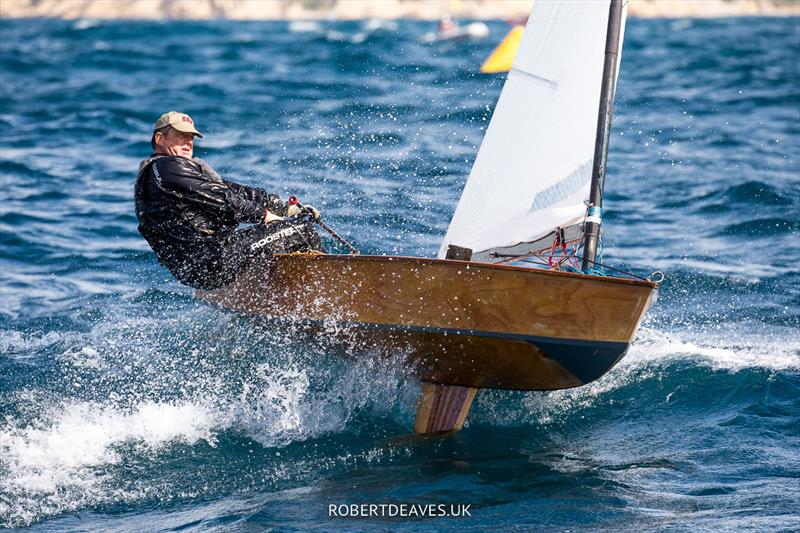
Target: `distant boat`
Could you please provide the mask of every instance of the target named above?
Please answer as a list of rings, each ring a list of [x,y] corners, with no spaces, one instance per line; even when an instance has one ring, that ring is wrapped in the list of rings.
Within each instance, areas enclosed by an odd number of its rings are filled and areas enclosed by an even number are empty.
[[[524,26],[518,25],[513,27],[482,65],[480,69],[480,73],[493,73],[506,72],[510,70],[519,48],[524,34]]]
[[[211,291],[198,291],[198,296],[235,311],[297,321],[325,329],[332,339],[342,341],[356,354],[377,347],[388,357],[400,357],[423,383],[414,430],[420,434],[460,430],[478,389],[553,390],[580,386],[600,378],[624,356],[647,309],[657,294],[658,281],[607,276],[598,271],[597,251],[612,108],[626,12],[621,0],[602,2],[537,2],[468,180],[436,259],[408,257],[313,254],[275,255],[272,262],[254,264],[229,286]]]
[[[488,26],[482,22],[475,22],[464,25],[460,25],[450,17],[443,17],[439,23],[439,27],[437,32],[428,32],[422,36],[422,41],[430,43],[466,39],[482,39],[488,37],[490,32]]]

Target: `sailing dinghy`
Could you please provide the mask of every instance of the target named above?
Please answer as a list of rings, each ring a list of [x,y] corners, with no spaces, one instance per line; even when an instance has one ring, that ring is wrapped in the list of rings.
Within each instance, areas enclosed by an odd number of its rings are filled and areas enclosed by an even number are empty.
[[[554,390],[580,386],[600,378],[624,356],[659,285],[656,281],[601,275],[597,258],[603,190],[614,92],[625,20],[625,6],[618,0],[599,2],[536,2],[520,47],[437,258],[317,254],[277,254],[269,264],[254,264],[227,287],[197,293],[208,301],[239,312],[319,324],[335,322],[350,346],[380,347],[383,353],[401,354],[423,385],[414,430],[420,434],[461,430],[477,389]],[[303,298],[287,298],[287,294],[303,294]]]

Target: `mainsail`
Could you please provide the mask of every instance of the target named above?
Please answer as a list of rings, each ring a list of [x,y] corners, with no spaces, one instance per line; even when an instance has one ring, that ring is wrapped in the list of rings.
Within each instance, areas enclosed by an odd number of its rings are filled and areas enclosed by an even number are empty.
[[[486,260],[497,254],[519,255],[549,247],[558,228],[565,230],[570,238],[578,238],[589,195],[610,0],[586,2],[536,2],[516,58],[512,67],[439,253],[440,258],[445,258],[449,244],[471,249],[475,260]],[[624,34],[625,4],[620,35],[620,52]]]

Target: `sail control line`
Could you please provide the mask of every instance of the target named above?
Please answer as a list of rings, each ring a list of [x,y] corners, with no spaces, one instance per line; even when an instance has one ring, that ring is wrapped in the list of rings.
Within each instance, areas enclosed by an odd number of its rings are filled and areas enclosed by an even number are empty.
[[[334,230],[320,220],[313,216],[314,221],[333,238],[343,245],[354,255],[360,255],[360,251],[334,231]],[[296,205],[302,212],[310,212],[311,210],[301,204],[296,196],[290,196],[288,200],[289,205]]]

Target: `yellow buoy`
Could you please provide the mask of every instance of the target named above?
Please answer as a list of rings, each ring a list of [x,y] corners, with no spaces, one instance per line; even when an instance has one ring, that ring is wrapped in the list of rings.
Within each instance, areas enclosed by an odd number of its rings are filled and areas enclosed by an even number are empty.
[[[509,71],[512,65],[521,42],[524,31],[524,26],[518,25],[511,30],[495,49],[483,64],[480,69],[480,73],[496,73]]]

